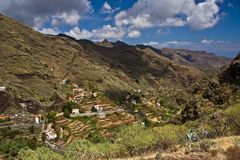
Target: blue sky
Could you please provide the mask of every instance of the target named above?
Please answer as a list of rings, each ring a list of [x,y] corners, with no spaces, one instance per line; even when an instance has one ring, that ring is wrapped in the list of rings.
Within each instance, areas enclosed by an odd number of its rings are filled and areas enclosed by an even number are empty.
[[[169,47],[170,48],[185,48],[193,50],[204,50],[225,56],[234,57],[240,50],[240,0],[90,0],[92,1],[84,0],[40,0],[0,0],[0,12],[6,15],[14,18],[32,27],[36,30],[46,34],[53,34],[64,33],[78,39],[89,39],[95,41],[101,41],[106,38],[112,41],[121,40],[130,44],[142,44],[151,45],[157,48]]]

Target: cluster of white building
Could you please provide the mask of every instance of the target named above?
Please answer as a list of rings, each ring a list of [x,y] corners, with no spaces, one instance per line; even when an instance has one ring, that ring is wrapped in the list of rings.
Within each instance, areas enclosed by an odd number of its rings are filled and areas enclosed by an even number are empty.
[[[47,127],[47,129],[45,131],[46,135],[46,139],[50,141],[56,139],[57,137],[57,135],[54,129],[53,128],[51,122]]]

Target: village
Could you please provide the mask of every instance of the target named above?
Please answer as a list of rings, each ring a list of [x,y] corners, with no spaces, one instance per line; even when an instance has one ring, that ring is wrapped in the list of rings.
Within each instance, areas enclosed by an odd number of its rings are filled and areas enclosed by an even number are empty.
[[[32,103],[26,102],[19,102],[17,107],[21,109],[13,114],[4,114],[0,115],[0,128],[10,128],[14,130],[22,130],[28,133],[31,128],[34,128],[34,133],[30,134],[29,137],[36,139],[38,143],[43,143],[52,149],[58,152],[63,152],[68,145],[75,141],[86,139],[90,139],[97,142],[104,138],[111,139],[116,138],[119,129],[123,126],[127,125],[138,124],[145,126],[159,124],[161,120],[160,114],[166,111],[157,100],[148,98],[153,97],[150,90],[148,97],[141,92],[140,88],[124,94],[125,99],[119,106],[107,97],[107,96],[96,90],[92,90],[88,88],[81,87],[77,84],[66,79],[64,79],[59,84],[65,93],[64,102],[62,105],[62,109],[57,111],[50,111],[38,110],[35,114],[28,112],[28,109]],[[8,93],[8,86],[0,86],[0,93]]]
[[[70,143],[75,140],[86,138],[93,134],[98,134],[104,137],[111,138],[117,133],[111,132],[111,128],[119,127],[123,125],[133,124],[137,122],[136,118],[124,110],[121,106],[117,106],[110,101],[106,98],[101,96],[96,92],[88,91],[84,89],[73,83],[71,90],[71,95],[66,96],[66,104],[72,104],[72,106],[66,110],[56,113],[45,113],[42,109],[36,114],[32,114],[27,111],[27,103],[19,103],[19,107],[21,108],[21,112],[14,114],[4,114],[0,115],[0,128],[4,128],[9,127],[14,129],[27,130],[33,126],[35,131],[33,136],[40,142],[44,142],[48,146],[54,150],[61,151]],[[4,86],[0,87],[0,92],[7,92],[7,87]]]
[[[105,97],[98,93],[90,91],[80,87],[74,83],[70,83],[71,89],[71,93],[66,96],[63,106],[62,112],[44,112],[43,110],[39,110],[36,114],[32,114],[27,111],[28,103],[22,102],[18,104],[21,109],[21,111],[14,114],[0,114],[0,129],[9,128],[12,130],[20,130],[28,133],[28,138],[36,139],[38,143],[42,143],[44,144],[53,150],[60,153],[64,153],[67,146],[72,142],[83,139],[90,139],[97,142],[104,138],[113,139],[117,134],[117,129],[125,125],[139,124],[146,126],[148,122],[139,120],[140,119],[133,114],[140,112],[137,108],[130,110],[131,114],[121,106],[115,104]],[[137,106],[139,99],[138,95],[141,95],[141,90],[134,90],[132,94],[127,94],[126,98],[129,103]],[[200,136],[208,137],[208,131],[204,130],[198,134],[191,130],[187,135],[188,140],[192,142],[197,141]],[[144,111],[151,121],[153,123],[159,123],[159,118],[151,118],[153,110],[150,110],[146,107]],[[0,86],[0,93],[6,92],[7,94],[8,91],[6,86]],[[146,96],[145,98],[141,98],[141,102],[145,102],[146,105],[152,102],[146,100]],[[160,108],[161,104],[156,103],[154,108]],[[65,81],[60,83],[60,85],[65,85]],[[32,133],[29,135],[29,131]]]

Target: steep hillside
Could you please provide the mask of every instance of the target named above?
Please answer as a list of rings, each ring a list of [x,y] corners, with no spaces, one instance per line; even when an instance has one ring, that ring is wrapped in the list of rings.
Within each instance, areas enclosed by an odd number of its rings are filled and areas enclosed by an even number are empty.
[[[224,108],[228,108],[230,106],[235,105],[240,103],[239,98],[240,100],[240,65],[239,61],[240,59],[240,55],[238,54],[227,68],[226,70],[220,72],[220,74],[214,78],[210,79],[205,82],[201,83],[198,83],[196,86],[192,87],[192,96],[188,99],[188,103],[184,104],[184,108],[182,111],[180,116],[180,113],[177,117],[181,119],[180,121],[184,123],[189,120],[194,120],[203,118],[204,119],[206,115],[209,115],[220,110]]]
[[[143,91],[153,90],[156,94],[160,88],[184,90],[195,82],[205,77],[205,73],[192,65],[186,65],[175,60],[159,54],[152,50],[140,49],[139,47],[131,46],[119,41],[114,43],[111,43],[105,40],[102,44],[98,44],[85,40],[78,41],[65,35],[53,36],[44,35],[33,30],[11,19],[4,16],[0,16],[0,71],[0,86],[7,86],[9,92],[21,101],[36,101],[45,106],[53,106],[59,97],[64,99],[70,90],[68,86],[59,85],[63,80],[67,80],[71,82],[76,83],[85,89],[92,88],[104,93],[109,90],[113,89],[118,90],[128,90],[140,89]]]
[[[143,51],[133,46],[130,46],[122,42],[118,41],[113,43],[113,47],[109,47],[97,46],[93,43],[84,43],[84,41],[78,41],[84,47],[84,51],[91,55],[98,57],[101,57],[102,61],[94,61],[100,65],[107,64],[109,72],[118,77],[126,82],[130,85],[138,87],[144,89],[152,89],[152,88],[166,85],[169,86],[176,86],[176,88],[186,87],[187,86],[195,80],[193,79],[199,78],[204,74],[197,69],[186,66],[183,66],[178,64],[173,61],[168,60],[161,56]],[[101,63],[104,62],[104,64]]]

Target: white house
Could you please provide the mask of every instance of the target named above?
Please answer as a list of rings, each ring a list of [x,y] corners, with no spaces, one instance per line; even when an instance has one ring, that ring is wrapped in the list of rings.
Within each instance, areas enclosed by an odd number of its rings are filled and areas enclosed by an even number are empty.
[[[102,106],[101,108],[100,105],[94,105],[94,107],[97,111],[98,112],[102,112],[103,110]]]
[[[35,118],[35,124],[38,125],[40,124],[39,117],[37,115]]]
[[[46,132],[45,130],[46,135],[46,139],[49,140],[53,140],[57,138],[57,135],[55,131],[52,127],[52,124],[49,124],[47,127]]]
[[[6,91],[6,86],[0,86],[0,91]]]
[[[95,91],[93,94],[93,97],[97,98],[95,97],[97,97],[97,93]]]
[[[72,114],[76,114],[74,115],[80,114],[79,109],[72,109]]]
[[[47,136],[46,137],[47,140],[53,140],[57,138],[57,134],[55,133],[54,129],[50,128],[52,129],[47,130],[46,133]]]

